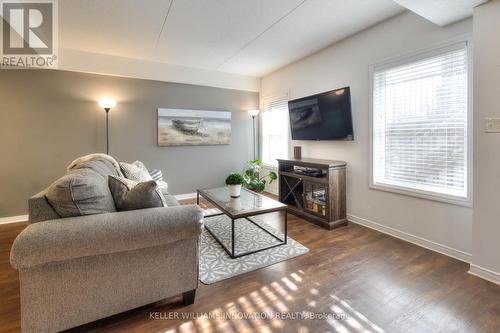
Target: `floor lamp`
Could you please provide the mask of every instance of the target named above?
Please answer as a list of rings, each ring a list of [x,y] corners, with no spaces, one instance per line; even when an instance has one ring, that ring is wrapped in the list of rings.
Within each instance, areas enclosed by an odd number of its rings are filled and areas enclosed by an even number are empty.
[[[256,150],[256,124],[255,119],[258,114],[259,114],[260,110],[256,109],[252,109],[254,110],[248,110],[248,114],[252,117],[253,129],[253,146],[254,158],[252,159],[256,160],[257,159],[256,156],[257,155]]]
[[[116,106],[116,101],[115,101],[111,99],[103,99],[105,98],[98,100],[98,104],[105,110],[106,114],[106,154],[109,155],[109,135],[108,116],[110,109]]]

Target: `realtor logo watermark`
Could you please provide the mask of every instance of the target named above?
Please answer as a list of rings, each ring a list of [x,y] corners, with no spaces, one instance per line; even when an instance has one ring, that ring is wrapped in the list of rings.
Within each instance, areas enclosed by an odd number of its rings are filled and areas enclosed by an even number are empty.
[[[22,0],[0,0],[0,15],[2,16],[1,47],[1,59],[0,66],[2,69],[37,68],[57,68],[58,58],[57,52],[58,48],[58,25],[57,0],[40,0],[36,1]]]

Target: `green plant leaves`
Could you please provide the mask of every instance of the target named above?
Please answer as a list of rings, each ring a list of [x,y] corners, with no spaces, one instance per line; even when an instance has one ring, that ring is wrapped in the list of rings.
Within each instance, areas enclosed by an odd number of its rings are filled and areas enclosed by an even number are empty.
[[[226,179],[225,181],[226,185],[236,185],[245,184],[246,182],[243,176],[238,173],[231,173]]]
[[[266,182],[265,178],[269,177],[270,180],[269,183],[270,184],[277,179],[277,174],[272,171],[265,175],[261,177],[260,174],[260,168],[262,164],[262,160],[256,159],[258,160],[252,160],[247,162],[248,168],[244,171],[244,177],[245,181],[244,186],[248,189],[258,192],[262,192],[265,188]]]

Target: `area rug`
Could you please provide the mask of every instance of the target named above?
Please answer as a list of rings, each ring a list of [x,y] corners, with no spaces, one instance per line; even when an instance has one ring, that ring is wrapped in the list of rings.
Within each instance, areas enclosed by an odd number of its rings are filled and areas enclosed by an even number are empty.
[[[205,284],[210,284],[252,271],[267,266],[293,258],[306,253],[309,251],[306,247],[289,237],[286,244],[235,259],[231,259],[221,246],[205,228],[203,228],[200,247],[200,258],[199,269],[200,281]],[[245,219],[239,219],[235,221],[235,254],[247,252],[260,248],[279,243],[276,239]],[[205,218],[205,223],[230,249],[231,239],[231,220],[224,215]],[[258,217],[252,217],[253,221],[283,240],[283,234],[279,231],[271,227]]]

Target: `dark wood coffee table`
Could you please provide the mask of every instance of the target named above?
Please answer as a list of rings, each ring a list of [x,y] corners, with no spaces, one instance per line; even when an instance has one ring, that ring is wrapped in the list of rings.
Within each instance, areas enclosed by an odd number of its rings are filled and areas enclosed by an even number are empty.
[[[202,189],[197,190],[197,204],[199,205],[200,201],[200,197],[202,197],[215,206],[221,212],[205,216],[206,217],[225,215],[231,219],[231,251],[222,241],[206,224],[205,228],[222,247],[231,258],[238,258],[247,255],[283,245],[287,243],[287,205],[284,204],[265,196],[246,189],[242,188],[240,198],[231,198],[227,187],[218,187],[220,188]],[[247,252],[235,254],[235,220],[244,218],[279,241],[279,243]],[[284,237],[282,239],[277,236],[252,220],[250,217],[280,211],[284,212]]]

